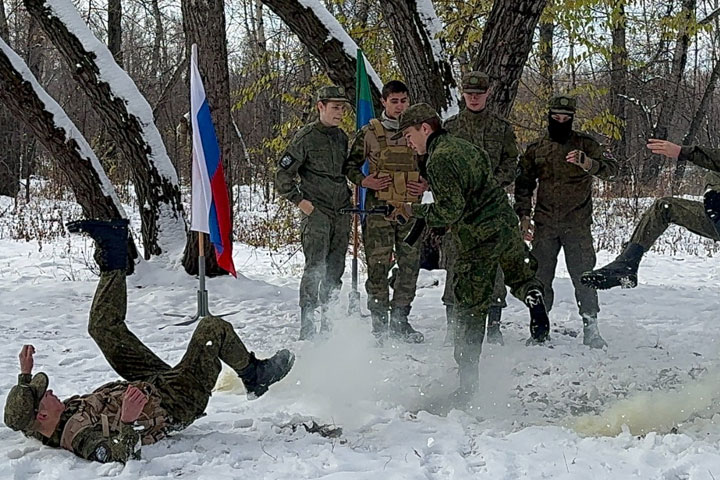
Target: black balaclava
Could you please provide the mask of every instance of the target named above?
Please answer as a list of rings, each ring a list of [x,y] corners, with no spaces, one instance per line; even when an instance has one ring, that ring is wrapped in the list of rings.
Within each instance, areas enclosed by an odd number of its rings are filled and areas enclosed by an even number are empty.
[[[571,119],[563,123],[555,121],[552,117],[552,113],[548,113],[548,132],[551,140],[562,144],[566,143],[571,136],[574,117],[575,116],[571,115]]]

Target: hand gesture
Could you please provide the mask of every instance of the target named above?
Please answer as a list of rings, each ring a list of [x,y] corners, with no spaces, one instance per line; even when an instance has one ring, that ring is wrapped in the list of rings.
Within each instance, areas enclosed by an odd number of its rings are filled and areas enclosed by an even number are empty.
[[[578,166],[587,172],[591,169],[592,165],[592,159],[587,156],[583,151],[579,150],[572,150],[566,157],[566,161],[574,164]]]
[[[681,150],[681,146],[673,143],[666,140],[656,139],[649,139],[648,141],[647,148],[651,150],[653,154],[664,155],[664,156],[676,159],[679,157]]]
[[[408,181],[406,185],[408,191],[411,195],[418,196],[423,196],[424,192],[428,190],[429,186],[428,182],[423,178],[419,177],[418,181]]]
[[[148,400],[147,396],[139,389],[133,385],[129,385],[124,395],[121,410],[121,421],[124,423],[132,423],[138,419],[142,411]]]
[[[34,361],[33,356],[35,352],[34,346],[30,345],[24,345],[21,350],[20,355],[19,353],[20,370],[22,374],[32,374],[32,370],[34,365]]]
[[[389,187],[392,183],[392,176],[377,177],[379,172],[376,172],[372,174],[365,177],[361,183],[361,186],[373,190],[383,190]]]

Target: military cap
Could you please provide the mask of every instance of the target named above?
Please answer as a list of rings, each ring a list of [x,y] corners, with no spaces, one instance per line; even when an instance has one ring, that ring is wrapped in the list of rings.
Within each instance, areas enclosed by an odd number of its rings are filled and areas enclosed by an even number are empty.
[[[564,114],[568,114],[570,115],[575,114],[576,110],[577,103],[575,98],[570,96],[564,95],[556,95],[551,98],[548,104],[548,106],[550,113]]]
[[[402,136],[404,130],[411,126],[417,125],[434,118],[439,120],[439,117],[435,109],[426,103],[417,103],[407,108],[399,117],[399,128],[397,133],[391,137],[394,141]]]
[[[317,91],[316,98],[316,102],[323,101],[350,102],[346,96],[346,92],[344,87],[340,86],[331,85],[322,87]]]
[[[489,77],[486,73],[478,71],[471,71],[463,75],[461,83],[463,93],[485,93],[489,88],[490,84]]]
[[[21,374],[19,378],[18,384],[11,389],[7,397],[4,413],[4,423],[13,430],[28,431],[30,430],[34,422],[39,404],[47,389],[49,381],[45,373],[40,372],[30,379],[28,375]]]

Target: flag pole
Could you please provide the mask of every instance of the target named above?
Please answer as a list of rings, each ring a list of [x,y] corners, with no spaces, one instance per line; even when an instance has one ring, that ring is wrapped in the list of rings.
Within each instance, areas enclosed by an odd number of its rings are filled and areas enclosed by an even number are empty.
[[[198,232],[198,246],[199,250],[198,255],[198,273],[199,277],[198,302],[198,308],[196,317],[201,318],[210,315],[208,299],[208,293],[205,284],[205,278],[206,268],[204,250],[204,233]]]
[[[353,248],[352,271],[352,287],[349,296],[348,313],[352,315],[360,313],[360,294],[358,288],[358,262],[359,240],[359,234],[358,230],[359,224],[359,214],[353,214]],[[359,201],[359,187],[356,186],[354,191],[355,205],[358,205]]]

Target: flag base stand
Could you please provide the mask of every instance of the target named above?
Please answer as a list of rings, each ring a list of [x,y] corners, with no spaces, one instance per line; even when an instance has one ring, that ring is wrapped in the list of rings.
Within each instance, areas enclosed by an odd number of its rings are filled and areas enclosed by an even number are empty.
[[[197,291],[197,309],[195,314],[185,321],[170,325],[166,325],[159,328],[161,330],[169,326],[185,326],[190,325],[202,318],[210,316],[223,317],[239,313],[239,311],[234,311],[222,314],[214,315],[209,310],[208,292],[205,287],[205,264],[203,234],[199,232],[199,251],[198,266],[199,288]],[[164,316],[180,318],[185,318],[189,315],[170,313],[165,313]]]

